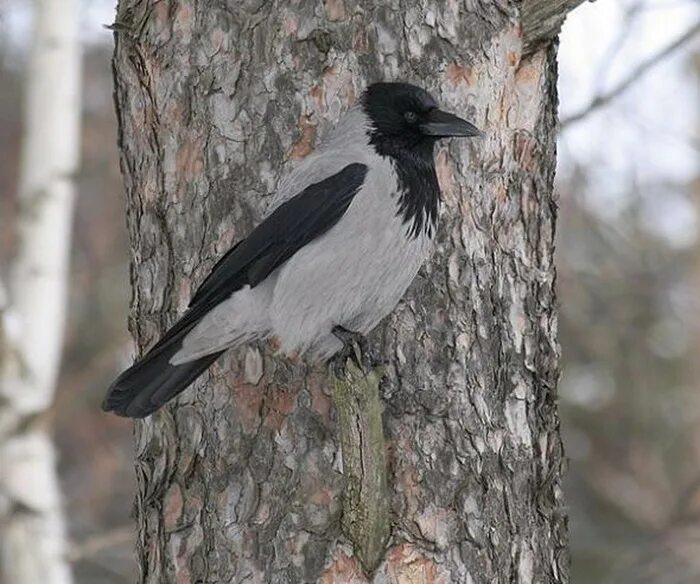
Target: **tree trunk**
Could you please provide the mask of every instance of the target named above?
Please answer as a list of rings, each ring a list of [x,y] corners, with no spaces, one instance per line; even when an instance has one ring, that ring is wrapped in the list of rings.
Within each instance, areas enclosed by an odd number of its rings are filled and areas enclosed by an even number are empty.
[[[558,367],[553,251],[556,204],[552,190],[555,161],[556,91],[555,47],[524,56],[517,2],[465,2],[426,0],[291,2],[250,0],[230,2],[120,0],[115,28],[115,94],[131,241],[133,297],[130,328],[143,352],[185,307],[193,291],[217,258],[260,219],[282,173],[312,150],[317,141],[372,80],[408,80],[429,89],[447,109],[464,114],[489,134],[483,141],[455,141],[440,147],[437,165],[445,202],[436,252],[394,314],[372,335],[373,348],[389,362],[381,387],[392,526],[388,548],[375,574],[366,576],[341,528],[343,478],[331,384],[325,370],[273,357],[264,345],[230,352],[176,402],[136,426],[138,556],[143,582],[568,582],[567,530],[561,495],[563,458],[556,402]]]
[[[65,527],[52,441],[45,416],[53,401],[61,357],[67,301],[68,265],[74,193],[73,177],[78,168],[80,117],[80,54],[77,0],[37,0],[34,4],[35,25],[27,77],[23,145],[17,216],[17,253],[10,276],[8,297],[0,306],[0,581],[15,584],[67,584],[73,580],[65,554]]]

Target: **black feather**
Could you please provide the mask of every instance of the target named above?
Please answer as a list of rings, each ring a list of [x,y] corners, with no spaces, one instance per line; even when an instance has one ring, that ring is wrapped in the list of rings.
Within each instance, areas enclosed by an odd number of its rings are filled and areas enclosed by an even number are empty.
[[[416,151],[396,153],[394,157],[395,163],[395,168],[399,181],[399,204],[398,213],[402,216],[405,223],[410,225],[410,232],[413,237],[417,237],[423,231],[432,235],[437,225],[440,196],[439,184],[433,160],[432,145],[428,157]]]
[[[406,83],[376,83],[368,87],[362,98],[363,109],[371,121],[370,143],[378,154],[389,157],[393,160],[399,183],[398,213],[410,227],[410,234],[415,238],[423,231],[430,233],[436,227],[440,192],[434,164],[434,146],[437,138],[421,132],[418,123],[422,117],[438,107],[432,96],[421,88]]]
[[[187,311],[141,359],[120,375],[110,387],[102,405],[104,410],[131,417],[145,417],[181,392],[214,362],[221,352],[179,365],[170,365],[170,359],[181,348],[183,339],[209,311],[245,285],[254,287],[306,245],[333,227],[345,213],[365,179],[367,168],[364,164],[350,164],[334,175],[309,187],[276,209],[243,240],[239,242],[222,257],[195,293]]]

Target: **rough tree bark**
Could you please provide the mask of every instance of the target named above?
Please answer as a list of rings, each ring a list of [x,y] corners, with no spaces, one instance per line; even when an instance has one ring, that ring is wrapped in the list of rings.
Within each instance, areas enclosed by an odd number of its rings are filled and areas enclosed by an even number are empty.
[[[567,523],[561,499],[563,457],[556,404],[558,368],[553,252],[556,203],[552,190],[555,161],[556,91],[555,46],[529,41],[539,51],[525,55],[517,1],[395,0],[384,2],[246,0],[226,2],[120,0],[115,25],[115,93],[131,243],[133,294],[130,328],[142,352],[184,308],[192,292],[219,256],[260,218],[283,171],[312,150],[318,138],[354,100],[368,81],[404,79],[426,87],[449,109],[463,113],[489,134],[485,140],[444,145],[436,158],[445,201],[437,250],[398,309],[370,340],[389,363],[381,388],[393,533],[383,560],[374,575],[366,576],[341,531],[343,475],[341,471],[336,416],[326,371],[272,357],[264,345],[229,353],[175,403],[136,426],[138,561],[144,582],[568,582]]]
[[[58,376],[63,340],[74,189],[73,178],[78,168],[80,116],[80,54],[77,0],[38,0],[34,2],[35,23],[28,69],[24,119],[24,132],[17,215],[17,253],[13,262],[5,303],[0,297],[0,582],[19,584],[68,584],[73,580],[65,552],[65,527],[53,445],[45,414],[52,404]]]

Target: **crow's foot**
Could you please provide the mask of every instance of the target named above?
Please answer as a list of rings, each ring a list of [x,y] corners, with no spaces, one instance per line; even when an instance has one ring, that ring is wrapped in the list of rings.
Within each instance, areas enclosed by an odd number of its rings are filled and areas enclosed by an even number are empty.
[[[368,341],[362,334],[350,331],[341,326],[335,326],[331,331],[337,338],[343,342],[343,348],[331,359],[330,364],[331,370],[336,377],[342,377],[345,373],[347,360],[350,359],[359,369],[365,373],[369,373],[373,366]]]

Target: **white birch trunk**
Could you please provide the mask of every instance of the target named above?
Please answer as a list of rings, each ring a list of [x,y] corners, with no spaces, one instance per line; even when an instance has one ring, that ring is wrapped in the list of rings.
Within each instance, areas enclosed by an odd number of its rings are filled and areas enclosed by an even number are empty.
[[[65,556],[65,528],[52,441],[43,415],[52,404],[59,368],[63,341],[71,225],[74,194],[73,178],[78,166],[80,113],[80,53],[78,23],[79,13],[78,0],[36,0],[34,36],[28,69],[25,108],[25,129],[20,178],[17,232],[18,248],[9,283],[9,302],[2,312],[0,335],[0,497],[0,581],[15,584],[63,584],[72,582],[71,570]]]

